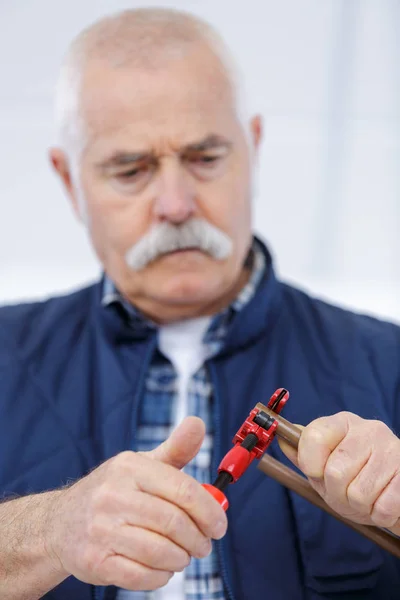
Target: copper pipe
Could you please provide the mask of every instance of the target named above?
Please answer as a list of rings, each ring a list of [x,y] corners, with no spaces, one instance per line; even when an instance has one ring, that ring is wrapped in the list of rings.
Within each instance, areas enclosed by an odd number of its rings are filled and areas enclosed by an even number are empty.
[[[275,459],[270,455],[264,454],[259,463],[258,468],[267,475],[275,480],[282,485],[295,492],[316,506],[323,510],[373,542],[400,559],[400,539],[388,532],[378,527],[363,525],[355,523],[343,517],[333,510],[312,487],[308,480]],[[275,419],[278,423],[276,435],[288,442],[292,447],[297,449],[301,434],[301,429],[280,416],[261,403],[257,403],[256,408],[265,412]]]
[[[258,467],[261,471],[275,480],[284,486],[295,492],[316,506],[320,508],[362,535],[372,541],[398,558],[400,558],[400,539],[386,531],[377,527],[358,524],[346,519],[329,507],[318,493],[314,490],[306,479],[271,456],[264,454],[259,463]]]

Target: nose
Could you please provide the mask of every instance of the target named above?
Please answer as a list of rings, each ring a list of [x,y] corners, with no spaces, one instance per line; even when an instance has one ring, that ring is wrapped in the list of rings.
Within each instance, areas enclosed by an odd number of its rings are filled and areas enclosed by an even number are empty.
[[[184,222],[193,216],[196,210],[195,195],[194,189],[189,177],[184,168],[178,161],[171,157],[164,159],[164,162],[160,168],[154,204],[154,214],[158,221],[168,221],[174,224],[179,224]]]

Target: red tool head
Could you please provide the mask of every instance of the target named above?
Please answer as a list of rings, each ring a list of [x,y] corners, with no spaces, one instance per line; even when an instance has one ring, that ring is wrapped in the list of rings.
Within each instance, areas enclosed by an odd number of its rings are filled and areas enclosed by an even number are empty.
[[[277,421],[272,416],[264,411],[254,408],[239,429],[233,440],[234,447],[224,456],[218,468],[218,476],[213,485],[207,484],[202,484],[213,496],[226,511],[229,504],[223,491],[229,484],[237,481],[244,473],[255,458],[259,459],[274,439],[278,425]],[[289,392],[283,388],[278,388],[271,397],[267,407],[278,414],[289,399]]]
[[[288,391],[284,388],[278,388],[270,398],[269,403],[268,401],[267,407],[272,410],[276,413],[279,414],[285,405],[288,400],[290,395]]]

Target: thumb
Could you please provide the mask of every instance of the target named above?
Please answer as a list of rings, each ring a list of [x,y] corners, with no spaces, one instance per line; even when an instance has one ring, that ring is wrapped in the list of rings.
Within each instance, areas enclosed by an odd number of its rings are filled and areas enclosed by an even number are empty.
[[[200,418],[191,416],[185,418],[182,422],[172,433],[167,440],[151,451],[146,454],[151,458],[170,465],[179,469],[183,467],[194,458],[200,449],[205,435],[205,424]]]

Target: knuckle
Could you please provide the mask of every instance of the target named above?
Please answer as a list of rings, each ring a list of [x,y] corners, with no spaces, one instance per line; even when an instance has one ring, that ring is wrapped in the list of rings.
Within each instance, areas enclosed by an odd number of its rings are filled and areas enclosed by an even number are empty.
[[[393,526],[397,523],[398,516],[394,516],[392,511],[387,508],[384,503],[382,503],[378,500],[374,506],[371,516],[371,518],[376,525],[382,527],[389,528]]]
[[[114,457],[111,461],[110,466],[114,472],[118,474],[125,473],[130,473],[132,469],[133,461],[134,463],[135,453],[127,450],[120,453]]]
[[[365,497],[358,485],[350,485],[347,490],[347,496],[348,502],[350,506],[359,510],[365,507],[365,511],[367,508],[365,505]]]
[[[363,419],[358,415],[349,411],[341,411],[335,415],[333,416],[343,422],[347,422],[349,425],[352,424],[358,424],[365,420]]]
[[[90,543],[100,543],[104,544],[105,540],[108,536],[108,529],[103,521],[99,517],[95,517],[88,522],[86,528],[86,534],[89,541],[90,539]]]
[[[382,435],[392,434],[391,430],[389,428],[384,422],[377,420],[373,420],[368,422],[368,424],[369,428],[373,428],[375,433]]]
[[[346,476],[346,470],[342,462],[337,460],[328,460],[328,461],[325,467],[325,473],[324,471],[325,478],[335,483],[339,483],[345,480]]]
[[[303,433],[308,436],[311,437],[322,438],[323,434],[321,430],[321,428],[325,426],[325,422],[323,418],[320,418],[313,421],[307,426],[305,428]]]
[[[349,411],[343,410],[345,411],[340,411],[336,414],[341,418],[344,418],[351,419],[358,416]]]
[[[119,494],[117,488],[108,480],[104,481],[94,490],[92,498],[92,503],[94,514],[100,513],[104,511],[108,506],[113,505],[117,505],[119,501]]]
[[[322,423],[319,423],[320,419],[316,420],[318,421],[314,421],[305,428],[302,434],[301,441],[302,441],[303,453],[304,455],[304,450],[308,451],[308,448],[312,446],[315,447],[315,445],[319,446],[325,444],[325,433],[322,427]]]
[[[164,522],[165,534],[174,538],[175,538],[186,529],[186,520],[184,516],[180,511],[176,510],[172,510],[166,517]]]
[[[195,481],[188,478],[185,478],[179,483],[176,495],[178,503],[179,504],[184,506],[193,505],[196,495],[197,485],[198,485]]]

